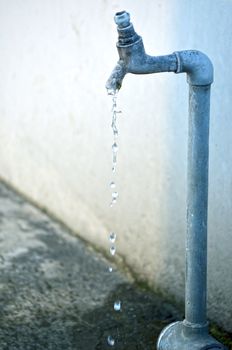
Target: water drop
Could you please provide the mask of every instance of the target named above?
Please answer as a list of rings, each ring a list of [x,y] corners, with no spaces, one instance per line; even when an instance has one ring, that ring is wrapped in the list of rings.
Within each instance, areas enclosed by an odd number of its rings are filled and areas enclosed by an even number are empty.
[[[112,198],[112,200],[110,204],[110,207],[113,207],[114,204],[116,204],[117,200],[116,198]]]
[[[111,268],[110,266],[108,270],[110,271],[108,272],[110,272],[114,271],[113,270],[112,266]]]
[[[118,146],[116,142],[115,143],[114,142],[112,146],[112,150],[115,154],[116,153],[118,152]]]
[[[112,165],[116,167],[117,161],[117,154],[115,153],[113,153],[113,157],[112,162],[114,164]]]
[[[113,173],[117,170],[116,169],[115,163],[112,167],[112,171]]]
[[[114,137],[117,138],[118,136],[118,130],[113,130]]]
[[[116,252],[116,247],[115,246],[111,246],[110,248],[110,252],[112,256],[114,256]]]
[[[110,188],[115,188],[116,186],[115,182],[113,181],[111,182],[110,183]]]
[[[113,127],[114,125],[116,128],[117,117],[117,113],[116,115],[115,110],[116,104],[114,104],[112,110],[112,122],[111,126]]]
[[[113,198],[110,204],[111,209],[115,203],[116,205],[117,199],[115,198]]]
[[[110,242],[114,243],[116,239],[116,233],[112,232],[109,234],[109,238]]]
[[[113,346],[115,345],[115,341],[113,337],[112,336],[108,336],[107,341],[108,345]]]
[[[117,90],[111,89],[107,89],[107,94],[113,96],[113,98],[115,98],[117,94]]]
[[[116,311],[120,311],[121,309],[121,302],[122,301],[118,300],[114,302],[114,310]]]
[[[113,117],[111,126],[113,130],[113,134],[115,131],[115,133],[119,131],[118,130],[116,124],[116,119],[114,118]]]
[[[118,196],[118,191],[117,193],[116,191],[112,193],[112,199],[116,199]]]

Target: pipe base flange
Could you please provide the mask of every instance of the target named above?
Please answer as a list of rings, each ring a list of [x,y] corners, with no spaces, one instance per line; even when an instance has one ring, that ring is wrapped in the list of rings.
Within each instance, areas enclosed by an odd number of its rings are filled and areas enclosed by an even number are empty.
[[[171,324],[164,328],[160,335],[158,339],[157,346],[157,350],[217,350],[228,350],[225,346],[209,335],[207,331],[194,329],[193,330],[192,335],[190,329],[186,332],[186,327],[183,322],[176,322]]]

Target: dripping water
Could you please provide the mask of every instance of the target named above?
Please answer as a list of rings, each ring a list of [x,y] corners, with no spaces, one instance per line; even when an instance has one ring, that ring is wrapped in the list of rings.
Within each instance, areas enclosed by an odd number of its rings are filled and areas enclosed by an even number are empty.
[[[118,110],[117,103],[117,97],[118,91],[108,91],[108,95],[110,95],[112,99],[112,111],[111,109],[112,116],[112,120],[111,125],[113,137],[111,149],[112,155],[112,179],[109,184],[111,191],[111,198],[110,207],[113,207],[116,203],[118,199],[119,193],[118,193],[116,184],[114,179],[117,166],[118,153],[119,149],[118,140],[119,132],[117,124],[118,115],[122,112]],[[116,255],[116,242],[117,234],[113,231],[111,231],[108,236],[109,244],[109,252],[112,258]],[[114,311],[119,312],[121,311],[121,300],[114,300],[113,307]],[[116,343],[116,339],[110,335],[107,338],[107,342],[109,346],[115,346]],[[109,266],[108,269],[109,273],[112,273],[114,271],[112,266]]]
[[[113,346],[115,345],[115,341],[113,337],[112,336],[108,336],[107,341],[108,345]]]
[[[119,134],[117,124],[117,117],[121,112],[117,107],[117,97],[118,91],[108,90],[108,96],[109,94],[112,98],[112,121],[111,126],[113,134],[112,154],[112,172],[114,173],[116,170],[117,161],[118,145],[117,139]]]
[[[111,232],[109,236],[109,239],[111,243],[114,243],[116,239],[116,233],[115,232]]]
[[[116,247],[114,245],[110,247],[110,252],[112,256],[114,256],[116,252]]]
[[[116,311],[120,311],[121,309],[121,302],[122,301],[118,300],[114,302],[114,310]]]

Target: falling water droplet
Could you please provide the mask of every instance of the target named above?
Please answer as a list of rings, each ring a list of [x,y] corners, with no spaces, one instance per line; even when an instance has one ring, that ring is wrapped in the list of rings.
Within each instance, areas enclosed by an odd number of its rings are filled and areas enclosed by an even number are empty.
[[[114,203],[115,205],[117,201],[116,198],[113,198],[110,204],[110,207],[113,207]]]
[[[107,89],[107,94],[112,96],[116,97],[118,90],[111,89]]]
[[[109,234],[109,238],[110,242],[114,243],[116,239],[116,233],[112,232]]]
[[[118,152],[118,146],[116,142],[115,143],[114,142],[112,146],[112,150],[115,154],[116,153]]]
[[[115,246],[111,246],[110,248],[110,252],[112,256],[114,256],[116,252],[116,247]]]
[[[111,200],[113,201],[111,203],[113,207],[113,203],[114,205],[117,201],[115,198]]]
[[[110,204],[111,208],[113,205],[114,204],[117,202],[118,192],[116,192],[116,191],[112,193],[112,200]]]
[[[109,272],[112,272],[113,270],[113,268],[111,267],[109,267]]]
[[[110,188],[112,188],[112,189],[116,187],[116,185],[114,181],[110,182]]]
[[[117,154],[115,153],[113,153],[112,162],[114,167],[115,166],[116,168],[117,160]]]
[[[116,121],[113,120],[111,127],[112,127],[114,139],[118,137],[118,130],[116,126]]]
[[[114,310],[116,311],[120,311],[121,309],[121,302],[122,301],[118,300],[114,302]]]
[[[117,199],[118,195],[118,192],[114,191],[112,194],[112,199]]]
[[[113,346],[115,345],[115,341],[113,337],[112,336],[108,336],[107,341],[108,345]]]

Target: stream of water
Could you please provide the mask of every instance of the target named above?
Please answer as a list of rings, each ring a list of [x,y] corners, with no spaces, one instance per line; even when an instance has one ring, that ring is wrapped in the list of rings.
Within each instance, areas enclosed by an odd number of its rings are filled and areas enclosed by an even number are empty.
[[[112,117],[112,121],[111,126],[113,135],[112,150],[112,178],[109,185],[111,192],[111,198],[110,207],[112,208],[117,202],[119,194],[118,193],[116,184],[115,179],[115,174],[117,166],[117,159],[119,146],[118,145],[118,137],[119,133],[117,124],[117,120],[118,116],[121,112],[117,106],[117,99],[118,91],[108,91],[108,95],[112,98],[112,111],[111,109]],[[111,256],[114,257],[116,253],[116,244],[117,234],[112,230],[109,234],[108,241],[109,239],[109,251]],[[112,307],[115,312],[120,312],[121,310],[122,304],[120,300],[115,300]],[[116,339],[112,335],[108,335],[107,340],[108,345],[112,347],[116,344]],[[112,266],[109,266],[109,273],[113,272]]]

